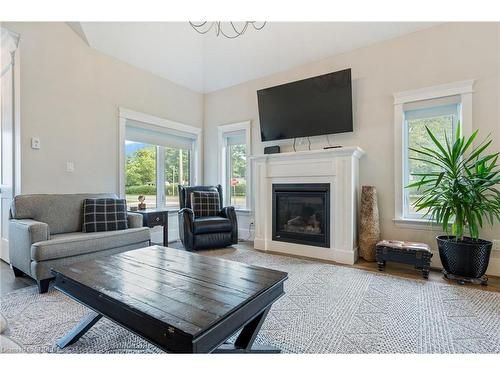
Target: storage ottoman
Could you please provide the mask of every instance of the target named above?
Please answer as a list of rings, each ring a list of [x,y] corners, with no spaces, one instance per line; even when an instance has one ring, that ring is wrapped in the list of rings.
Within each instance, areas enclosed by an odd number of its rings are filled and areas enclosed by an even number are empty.
[[[413,265],[416,269],[421,269],[423,277],[427,280],[430,269],[430,261],[433,255],[428,244],[423,243],[388,240],[384,240],[377,243],[376,248],[376,258],[379,271],[383,271],[385,267],[386,261],[391,261]]]

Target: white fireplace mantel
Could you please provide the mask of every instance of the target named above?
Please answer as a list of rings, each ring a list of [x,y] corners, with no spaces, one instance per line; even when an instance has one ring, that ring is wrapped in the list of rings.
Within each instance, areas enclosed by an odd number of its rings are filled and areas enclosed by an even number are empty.
[[[254,247],[260,250],[278,252],[307,257],[334,261],[346,264],[353,264],[357,259],[357,232],[358,170],[359,159],[364,155],[364,151],[358,146],[323,150],[314,150],[254,156],[250,158],[255,184],[255,234]],[[330,248],[312,246],[272,240],[272,185],[278,183],[330,183]]]

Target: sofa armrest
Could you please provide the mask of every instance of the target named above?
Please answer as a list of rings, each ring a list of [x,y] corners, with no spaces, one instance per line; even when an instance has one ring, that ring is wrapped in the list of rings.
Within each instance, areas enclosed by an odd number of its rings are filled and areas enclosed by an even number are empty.
[[[11,219],[9,222],[9,256],[12,265],[28,275],[31,275],[31,245],[36,242],[45,241],[50,238],[49,226],[45,223],[29,219]]]
[[[178,211],[178,216],[179,232],[181,241],[184,245],[185,249],[190,251],[194,249],[194,237],[193,233],[194,213],[192,209],[188,208],[184,208]]]
[[[226,206],[228,207],[223,207],[219,214],[221,217],[225,217],[231,221],[232,228],[231,239],[232,244],[237,244],[238,242],[238,228],[236,212],[234,207],[232,206]]]
[[[128,228],[139,228],[143,226],[143,217],[141,214],[137,213],[132,213],[128,212],[127,215]]]

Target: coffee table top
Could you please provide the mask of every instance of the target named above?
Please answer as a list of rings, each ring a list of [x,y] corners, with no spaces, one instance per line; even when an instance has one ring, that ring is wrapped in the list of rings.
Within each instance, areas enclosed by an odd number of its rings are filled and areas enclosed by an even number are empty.
[[[52,272],[57,276],[62,276],[85,289],[98,292],[99,296],[141,313],[146,314],[193,337],[212,327],[229,315],[286,279],[287,273],[237,262],[160,246],[151,246],[144,248],[55,268]]]

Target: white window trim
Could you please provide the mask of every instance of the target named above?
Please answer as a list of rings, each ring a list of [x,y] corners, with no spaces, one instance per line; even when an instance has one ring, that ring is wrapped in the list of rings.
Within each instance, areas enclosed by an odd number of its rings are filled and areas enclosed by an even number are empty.
[[[472,134],[472,99],[474,80],[466,80],[412,90],[405,91],[394,93],[394,150],[395,192],[395,209],[393,222],[397,225],[405,228],[420,229],[437,230],[436,225],[430,225],[428,221],[424,219],[404,218],[403,196],[404,178],[403,172],[404,170],[404,133],[403,129],[404,123],[404,104],[419,101],[436,99],[451,96],[460,95],[461,107],[461,127],[463,136],[468,136]]]
[[[252,200],[252,196],[250,187],[251,185],[251,171],[249,159],[251,155],[251,120],[236,123],[226,124],[218,126],[218,174],[224,193],[224,202],[228,203],[229,191],[227,184],[226,174],[227,168],[227,156],[225,140],[225,134],[236,131],[245,131],[246,151],[247,160],[246,171],[246,208],[238,208],[235,210],[242,212],[249,212]]]
[[[184,132],[190,134],[194,139],[192,153],[192,159],[191,168],[192,184],[195,185],[201,183],[202,129],[197,127],[173,121],[155,116],[131,110],[123,107],[119,107],[119,135],[118,139],[119,161],[119,171],[118,176],[119,196],[125,199],[125,151],[126,129],[126,120],[132,120],[153,125],[164,129]],[[165,203],[161,200],[157,190],[157,207],[162,208],[166,208]],[[157,174],[157,187],[162,184],[158,181],[165,171],[160,170]],[[163,151],[157,153],[157,162],[163,154]]]

